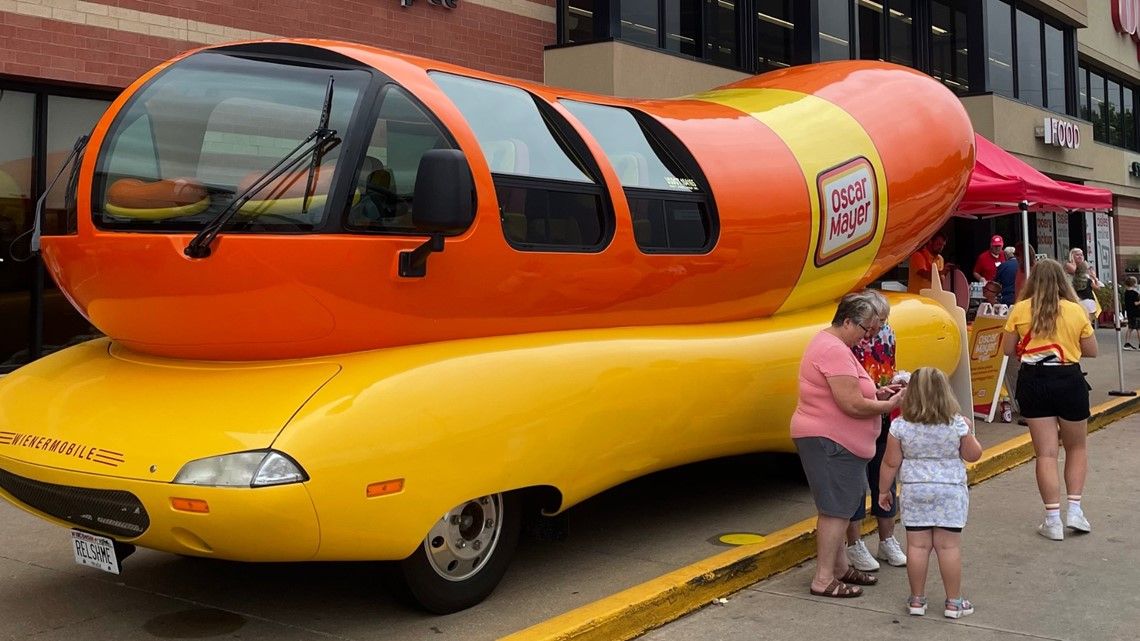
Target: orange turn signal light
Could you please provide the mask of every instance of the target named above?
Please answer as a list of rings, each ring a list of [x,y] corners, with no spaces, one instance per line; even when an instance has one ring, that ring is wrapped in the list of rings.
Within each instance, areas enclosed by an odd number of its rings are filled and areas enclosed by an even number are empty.
[[[400,478],[369,484],[366,489],[366,493],[367,497],[372,498],[398,493],[402,491],[404,487],[404,479]]]
[[[177,498],[171,497],[171,505],[173,509],[180,511],[195,513],[209,513],[209,507],[207,501],[198,499],[182,498]]]

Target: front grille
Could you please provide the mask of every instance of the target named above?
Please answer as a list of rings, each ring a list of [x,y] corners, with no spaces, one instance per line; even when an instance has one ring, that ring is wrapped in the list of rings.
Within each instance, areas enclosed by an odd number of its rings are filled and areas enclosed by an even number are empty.
[[[141,535],[149,528],[149,517],[142,503],[132,494],[127,491],[88,489],[45,483],[21,477],[0,469],[0,488],[31,508],[88,530],[132,539]]]

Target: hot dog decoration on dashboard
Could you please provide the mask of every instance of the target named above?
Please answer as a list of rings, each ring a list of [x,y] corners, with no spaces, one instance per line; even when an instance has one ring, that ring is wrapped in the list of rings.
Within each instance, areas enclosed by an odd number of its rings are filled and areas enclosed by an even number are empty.
[[[415,599],[432,612],[454,612],[485,599],[506,570],[526,511],[556,513],[622,482],[667,467],[744,452],[788,450],[798,356],[810,337],[831,319],[836,300],[902,261],[946,221],[964,190],[973,161],[973,132],[958,99],[929,76],[888,63],[856,61],[794,67],[674,100],[633,100],[553,88],[360,45],[316,39],[227,44],[189,52],[150,71],[121,94],[76,153],[66,222],[41,238],[43,262],[68,298],[105,336],[50,355],[0,380],[0,461],[0,497],[71,531],[78,562],[117,572],[133,547],[241,561],[396,560]],[[959,337],[950,313],[928,298],[891,295],[901,368],[958,368]]]

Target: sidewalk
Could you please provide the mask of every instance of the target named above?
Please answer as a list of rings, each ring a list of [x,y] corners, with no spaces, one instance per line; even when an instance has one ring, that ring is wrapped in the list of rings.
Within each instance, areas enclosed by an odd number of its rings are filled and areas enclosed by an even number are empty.
[[[963,535],[963,593],[975,603],[976,614],[956,622],[941,617],[943,593],[934,558],[927,583],[931,606],[926,617],[909,617],[903,603],[909,593],[905,569],[886,566],[879,572],[880,585],[868,588],[862,598],[842,600],[818,598],[807,594],[814,564],[808,563],[737,593],[723,605],[713,605],[641,637],[647,641],[721,641],[808,638],[840,635],[849,639],[926,639],[930,641],[957,639],[1051,639],[1102,641],[1136,639],[1140,613],[1140,523],[1135,489],[1140,483],[1140,468],[1134,462],[1140,449],[1140,413],[1089,436],[1090,476],[1084,493],[1086,511],[1094,528],[1093,534],[1067,537],[1063,542],[1051,542],[1034,534],[1042,513],[1032,465],[1024,465],[971,489],[970,521]]]

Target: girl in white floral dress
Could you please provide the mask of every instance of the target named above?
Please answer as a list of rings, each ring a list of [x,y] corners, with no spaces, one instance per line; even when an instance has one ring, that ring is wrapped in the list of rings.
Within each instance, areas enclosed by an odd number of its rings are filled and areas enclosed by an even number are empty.
[[[920,368],[912,374],[901,408],[903,414],[892,422],[880,474],[879,488],[890,488],[894,483],[897,471],[902,486],[900,500],[907,544],[908,572],[911,594],[908,600],[908,612],[913,615],[925,615],[927,601],[925,590],[930,551],[936,552],[946,595],[944,616],[955,619],[974,613],[972,604],[961,597],[961,532],[966,523],[969,499],[964,461],[974,462],[980,458],[983,450],[966,419],[962,416],[945,373],[935,368]],[[886,509],[892,504],[890,492],[879,492],[878,503]]]

